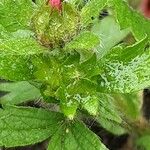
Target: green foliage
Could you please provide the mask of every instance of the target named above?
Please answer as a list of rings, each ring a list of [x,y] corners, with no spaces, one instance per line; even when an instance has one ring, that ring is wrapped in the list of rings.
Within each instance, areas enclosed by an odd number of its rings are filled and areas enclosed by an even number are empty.
[[[35,2],[40,8],[40,6],[45,4],[47,1],[48,0],[35,0]]]
[[[32,144],[42,141],[48,138],[49,136],[54,134],[59,126],[62,116],[61,114],[54,112],[50,112],[43,109],[30,108],[20,107],[14,107],[8,106],[5,108],[0,110],[0,146],[10,147],[21,146]]]
[[[29,0],[17,0],[13,1],[7,0],[1,0],[0,5],[0,78],[16,82],[6,83],[0,84],[0,90],[8,93],[4,96],[0,98],[0,102],[2,105],[0,112],[0,146],[11,147],[27,145],[36,143],[51,137],[49,143],[48,150],[77,150],[75,149],[84,150],[107,150],[98,137],[83,124],[77,112],[83,115],[92,117],[104,128],[112,133],[118,135],[129,132],[127,122],[137,121],[140,117],[140,109],[137,94],[132,93],[138,91],[146,87],[150,86],[150,50],[149,46],[150,32],[150,21],[134,10],[130,8],[126,2],[115,0],[90,0],[86,3],[81,0],[74,0],[66,2],[62,2],[62,10],[58,10],[46,4],[46,0],[36,0],[34,4]],[[16,105],[32,100],[40,98],[44,104],[42,109],[9,106],[4,106],[9,104]],[[111,15],[101,20],[99,18],[100,11],[104,8],[110,10]],[[143,140],[141,136],[138,143],[142,143]],[[55,109],[48,105],[56,105]],[[133,40],[128,39],[132,35]],[[50,110],[44,110],[45,107]]]
[[[81,122],[76,121],[71,124],[68,125],[70,126],[65,126],[65,125],[55,133],[52,137],[48,147],[48,150],[58,150],[62,149],[67,150],[77,150],[75,149],[82,150],[88,150],[86,149],[95,150],[108,150],[100,141],[98,137],[83,125]]]
[[[7,79],[10,80],[15,80],[20,81],[32,79],[33,77],[32,75],[34,67],[31,62],[32,57],[38,54],[43,53],[44,53],[45,49],[45,48],[40,45],[32,36],[33,35],[32,32],[21,30],[23,31],[18,30],[18,31],[11,33],[12,34],[6,33],[6,36],[8,36],[8,38],[4,38],[0,39],[0,74],[1,78]]]
[[[0,103],[3,104],[19,104],[23,102],[39,99],[40,99],[41,95],[39,89],[38,89],[34,86],[25,81],[20,81],[22,82],[10,83],[1,83],[0,86],[0,91],[7,92],[9,93],[4,96],[0,98]]]
[[[96,118],[99,123],[106,129],[111,132],[118,135],[125,133],[125,129],[121,126],[123,126],[123,121],[121,117],[121,115],[117,109],[117,107],[115,105],[115,101],[111,95],[105,94],[100,94],[99,97],[99,106],[98,113]]]
[[[110,92],[125,93],[129,93],[140,90],[150,85],[149,72],[150,58],[150,51],[148,50],[145,51],[145,40],[142,40],[133,45],[123,48],[119,46],[111,50],[105,58],[103,58],[104,62],[103,69],[104,67],[104,71],[101,75],[99,82],[103,88],[99,89],[105,92]],[[133,55],[132,52],[135,51]],[[143,53],[141,52],[143,49]]]
[[[81,13],[81,23],[84,25],[82,26],[86,26],[93,22],[94,19],[98,17],[100,12],[106,5],[108,1],[109,0],[92,0],[88,1],[86,5],[84,5],[86,6],[82,8]]]
[[[95,46],[99,44],[99,38],[95,35],[90,32],[84,32],[82,33],[75,38],[75,39],[70,42],[66,44],[65,49],[70,51],[72,50],[76,50],[80,55],[80,61],[83,62],[87,60],[92,57],[92,56],[94,53],[94,51],[92,50]]]
[[[129,28],[130,26],[131,30],[131,31],[137,40],[139,40],[143,38],[144,38],[147,34],[149,38],[150,36],[150,24],[149,20],[145,19],[142,15],[131,8],[130,9],[126,2],[122,1],[124,0],[119,1],[117,0],[113,0],[114,6],[115,10],[116,18],[117,19],[119,23],[122,28]]]
[[[5,27],[7,31],[17,31],[19,29],[25,29],[29,28],[30,20],[34,10],[34,6],[31,0],[17,0],[13,1],[7,0],[1,0],[0,5],[0,24]]]
[[[98,97],[92,96],[94,97],[88,97],[82,100],[82,105],[83,109],[87,110],[90,115],[96,116],[98,113],[99,105],[99,101]]]
[[[114,94],[113,97],[115,98],[116,102],[115,104],[120,108],[118,108],[121,112],[122,108],[124,111],[121,113],[125,113],[122,115],[126,116],[127,119],[131,121],[138,120],[140,116],[140,113],[141,109],[140,111],[141,103],[139,93],[132,93],[128,94]]]
[[[140,148],[144,149],[145,150],[149,150],[150,144],[149,140],[150,142],[150,136],[148,135],[144,135],[140,137],[136,142],[137,142],[137,146]]]
[[[107,54],[108,51],[126,37],[129,33],[129,29],[120,30],[120,28],[118,24],[117,24],[115,20],[112,16],[109,16],[100,21],[99,20],[94,24],[92,28],[92,32],[98,36],[101,40],[100,45],[98,45],[95,49],[97,56],[98,59],[102,58],[103,56]]]

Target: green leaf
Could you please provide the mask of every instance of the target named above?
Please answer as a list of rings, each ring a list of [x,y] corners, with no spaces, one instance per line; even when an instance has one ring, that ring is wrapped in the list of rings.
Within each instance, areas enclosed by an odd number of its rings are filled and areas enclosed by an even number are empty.
[[[73,119],[76,113],[76,111],[78,107],[78,102],[74,100],[73,95],[74,94],[70,95],[70,94],[65,87],[61,86],[60,86],[56,92],[55,94],[56,98],[60,100],[60,108],[64,115],[66,116],[71,120]]]
[[[35,0],[35,3],[39,6],[44,5],[42,4],[46,4],[47,0]]]
[[[99,101],[97,97],[95,96],[91,96],[93,97],[89,96],[85,98],[82,98],[81,103],[82,107],[86,110],[87,110],[90,115],[96,116],[98,112],[99,106]]]
[[[100,71],[98,65],[96,65],[96,57],[93,57],[87,61],[83,63],[79,63],[79,55],[73,55],[67,56],[60,61],[60,60],[57,59],[64,54],[60,53],[60,55],[58,54],[57,57],[51,56],[47,57],[47,56],[43,57],[43,56],[37,61],[35,58],[34,63],[35,67],[36,65],[36,70],[34,74],[37,80],[42,82],[46,84],[46,86],[43,92],[44,95],[47,96],[52,97],[60,101],[61,109],[61,110],[67,117],[71,118],[75,115],[77,107],[80,102],[80,98],[78,100],[78,96],[84,98],[91,93],[95,93],[96,91],[96,84],[90,80],[90,78],[100,73]]]
[[[118,108],[120,111],[125,110],[122,113],[127,119],[131,121],[136,120],[138,120],[140,116],[141,112],[141,96],[140,98],[139,93],[132,93],[128,94],[114,94],[112,95],[114,98],[116,102],[116,106],[117,104]]]
[[[136,91],[138,91],[150,85],[150,52],[149,50],[145,50],[145,40],[140,40],[142,41],[138,42],[132,46],[127,47],[124,49],[120,47],[117,47],[112,50],[104,59],[104,63],[103,67],[104,71],[98,81],[101,87],[99,90],[105,92],[125,93],[130,93]]]
[[[5,28],[0,24],[0,40],[3,39],[10,37],[9,36],[9,35]]]
[[[76,37],[75,38],[75,39],[70,42],[66,44],[64,49],[67,51],[69,51],[76,50],[80,55],[80,61],[83,62],[87,60],[92,57],[92,56],[94,53],[93,48],[97,45],[98,45],[100,41],[99,40],[98,36],[95,36],[97,35],[90,33],[92,32],[84,32],[80,34]]]
[[[98,113],[96,118],[99,123],[106,129],[114,134],[115,134],[119,135],[124,133],[125,131],[123,127],[122,128],[122,123],[123,121],[121,117],[121,115],[117,109],[115,105],[115,102],[112,96],[107,94],[99,94],[99,106]]]
[[[120,51],[118,60],[122,61],[126,63],[127,63],[133,60],[136,56],[140,56],[141,55],[145,52],[148,40],[148,38],[146,37],[140,41],[136,42],[136,43],[121,50]]]
[[[142,15],[128,6],[127,3],[122,0],[113,0],[112,2],[114,5],[116,18],[118,21],[122,29],[123,28],[128,28],[130,27],[133,34],[137,40],[140,40],[143,39],[147,34],[149,38],[150,36],[150,21],[142,16]]]
[[[72,3],[70,4],[74,5],[74,7],[78,9],[79,10],[80,10],[86,5],[87,1],[81,0],[70,0],[69,3]]]
[[[140,138],[138,138],[136,142],[137,146],[141,147],[139,148],[144,148],[144,150],[149,150],[150,146],[150,141],[149,143],[150,139],[150,135],[145,135],[141,136]]]
[[[60,103],[60,108],[62,112],[68,119],[73,120],[76,113],[77,107],[78,109],[78,104],[77,103],[70,100],[71,101],[65,102],[67,103],[64,102]]]
[[[128,133],[127,132],[125,128],[124,129],[123,125],[117,122],[113,121],[110,119],[108,119],[104,117],[101,117],[98,119],[97,120],[103,128],[110,132],[111,133],[115,135],[120,135]]]
[[[33,65],[37,67],[36,68],[34,74],[34,75],[38,81],[48,84],[52,90],[49,94],[57,89],[60,84],[61,79],[60,64],[59,60],[60,56],[59,58],[60,55],[59,54],[57,58],[56,58],[51,55],[48,54],[44,55],[40,55],[39,57],[35,57],[32,61]]]
[[[39,43],[38,44],[34,38],[30,37],[30,34],[33,35],[27,31],[21,32],[17,31],[16,33],[11,34],[11,35],[8,39],[4,39],[0,40],[0,74],[1,78],[2,78],[10,80],[28,80],[34,77],[32,75],[34,68],[34,67],[31,62],[32,57],[34,56],[34,57],[38,54],[44,53],[45,49],[46,48],[42,47]],[[17,35],[21,33],[23,34],[19,36]]]
[[[108,0],[92,0],[88,1],[86,5],[82,8],[81,13],[81,22],[83,26],[86,26],[93,22],[93,20],[94,18],[99,16],[100,10],[102,10],[106,5]]]
[[[72,116],[68,118],[72,118],[75,114],[76,110],[79,102],[77,98],[78,96],[76,95],[82,95],[83,97],[87,96],[87,93],[95,93],[96,91],[95,83],[94,83],[89,79],[92,77],[100,73],[99,68],[96,64],[96,59],[97,58],[93,57],[89,60],[83,63],[79,63],[79,55],[72,55],[68,56],[67,54],[66,58],[61,59],[57,59],[61,57],[62,57],[63,53],[57,53],[57,57],[55,57],[51,55],[46,56],[42,56],[40,60],[38,57],[38,60],[35,59],[33,64],[36,66],[36,70],[35,70],[34,74],[37,80],[42,82],[46,84],[43,94],[46,96],[52,97],[60,101],[61,107],[61,109],[66,116]]]
[[[0,24],[4,26],[5,27],[7,31],[17,31],[19,29],[25,29],[29,28],[30,20],[31,17],[33,13],[33,4],[31,0],[14,0],[16,1],[8,0],[1,0],[0,5]]]
[[[61,104],[61,109],[64,114],[69,118],[71,119],[75,116],[76,110],[77,109],[79,104],[86,103],[84,102],[90,99],[86,96],[96,92],[96,88],[94,84],[89,80],[83,79],[85,80],[81,79],[82,80],[75,80],[72,84],[72,82],[65,86],[66,85],[61,85],[58,89],[55,94],[57,100],[58,99],[59,99]]]
[[[32,100],[35,100],[40,98],[41,96],[40,92],[37,88],[25,81],[21,81],[23,82],[9,83],[1,83],[0,86],[0,91],[3,91],[8,92],[6,95],[0,98],[0,103],[3,104],[18,104]]]
[[[0,146],[10,147],[23,146],[32,144],[40,142],[46,139],[52,135],[56,132],[59,126],[62,119],[62,115],[58,113],[54,112],[50,112],[43,109],[30,108],[20,107],[15,107],[7,106],[6,108],[2,109],[0,109]]]
[[[2,41],[8,39],[6,40],[13,38],[27,38],[34,37],[34,33],[32,31],[28,30],[22,30],[20,29],[14,32],[9,32],[5,29],[7,28],[4,28],[1,24],[0,26],[0,32],[1,30],[0,35],[0,41]]]
[[[129,32],[129,29],[120,30],[120,29],[119,25],[115,22],[114,18],[110,16],[107,17],[100,21],[96,21],[98,22],[92,27],[92,32],[98,36],[101,40],[100,46],[99,44],[95,49],[97,56],[98,59],[100,59],[105,55],[106,55],[109,50],[114,46],[117,44],[127,36]]]
[[[102,127],[106,129],[112,133],[117,135],[121,135],[121,134],[125,133],[125,129],[122,127],[122,123],[123,121],[120,116],[121,115],[117,109],[115,105],[115,101],[112,96],[113,95],[104,94],[100,93],[100,94],[93,96],[89,96],[85,98],[82,98],[81,103],[83,108],[88,111],[89,114],[94,116],[98,122],[99,122]]]
[[[115,105],[114,100],[111,96],[112,95],[104,94],[99,94],[99,113],[100,117],[104,117],[108,119],[116,122],[121,123],[122,121],[121,116],[120,118],[119,113]]]
[[[97,136],[88,129],[85,125],[80,122],[75,121],[68,126],[64,126],[53,135],[50,141],[48,148],[48,150],[61,150],[59,149],[68,150],[88,150],[86,149],[95,150],[108,150],[101,142]]]

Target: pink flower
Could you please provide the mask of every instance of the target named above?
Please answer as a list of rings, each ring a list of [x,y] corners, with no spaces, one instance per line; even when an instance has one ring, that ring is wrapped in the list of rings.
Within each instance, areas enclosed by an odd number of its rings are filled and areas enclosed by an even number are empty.
[[[49,3],[51,7],[57,9],[59,11],[63,10],[62,9],[62,5],[61,0],[49,0]]]

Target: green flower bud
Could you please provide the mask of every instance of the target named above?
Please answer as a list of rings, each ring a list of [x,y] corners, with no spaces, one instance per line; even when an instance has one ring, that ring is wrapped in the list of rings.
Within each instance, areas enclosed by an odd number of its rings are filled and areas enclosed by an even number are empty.
[[[48,6],[44,6],[38,10],[32,19],[32,25],[33,29],[35,32],[39,41],[44,45],[48,47],[54,48],[58,47],[62,47],[64,43],[70,40],[71,40],[71,38],[77,34],[79,29],[79,15],[76,9],[72,7],[69,3],[64,2],[63,4],[62,2],[62,11],[61,13],[55,9],[51,8]]]

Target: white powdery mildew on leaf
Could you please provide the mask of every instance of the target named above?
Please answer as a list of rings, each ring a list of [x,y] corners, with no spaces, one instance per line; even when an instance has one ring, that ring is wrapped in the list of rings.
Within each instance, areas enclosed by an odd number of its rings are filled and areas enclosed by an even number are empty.
[[[128,93],[139,90],[143,88],[149,84],[150,86],[150,81],[149,83],[150,77],[150,59],[148,54],[146,53],[141,56],[138,56],[132,60],[132,61],[127,64],[125,64],[122,62],[117,61],[119,62],[114,61],[106,64],[106,69],[108,73],[109,74],[102,74],[101,77],[102,77],[101,86],[106,88],[110,91],[114,91],[124,93]]]

